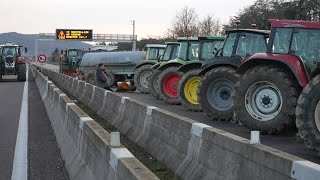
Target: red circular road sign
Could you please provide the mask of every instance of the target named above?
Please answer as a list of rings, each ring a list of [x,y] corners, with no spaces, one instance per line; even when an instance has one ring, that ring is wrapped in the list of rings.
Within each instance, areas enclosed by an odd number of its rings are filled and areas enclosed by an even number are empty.
[[[46,62],[46,58],[47,59],[45,55],[41,54],[38,56],[38,60],[41,64],[42,63]]]

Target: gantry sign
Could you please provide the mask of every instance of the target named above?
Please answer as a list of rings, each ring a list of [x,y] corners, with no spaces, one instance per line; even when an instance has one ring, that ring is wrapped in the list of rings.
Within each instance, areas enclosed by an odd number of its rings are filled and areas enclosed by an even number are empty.
[[[56,29],[56,34],[55,36],[57,40],[92,40],[93,36],[93,32],[92,30],[76,29]]]

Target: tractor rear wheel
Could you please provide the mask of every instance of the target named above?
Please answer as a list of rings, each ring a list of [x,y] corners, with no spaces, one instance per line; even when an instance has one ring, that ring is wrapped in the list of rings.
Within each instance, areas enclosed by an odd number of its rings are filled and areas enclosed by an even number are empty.
[[[152,66],[153,65],[145,65],[143,66],[138,68],[135,73],[134,78],[134,82],[138,90],[143,93],[149,93],[150,90],[148,85],[149,81],[148,80],[153,71]]]
[[[198,74],[201,71],[197,69],[196,69],[188,72],[183,75],[180,82],[178,87],[179,95],[179,99],[181,103],[187,110],[192,111],[202,111],[202,109],[199,104],[197,95],[197,91],[201,78]]]
[[[217,67],[207,72],[201,81],[199,85],[198,92],[197,92],[200,105],[209,117],[220,120],[231,120],[233,116],[233,109],[234,103],[232,97],[234,95],[235,87],[235,83],[237,82],[238,78],[237,74],[235,69],[230,67]]]
[[[298,129],[300,137],[304,140],[305,143],[308,148],[313,150],[320,151],[320,92],[320,75],[318,75],[305,87],[299,97],[296,110],[296,125]]]
[[[180,104],[180,102],[178,96],[179,96],[178,91],[178,85],[180,81],[183,74],[182,72],[177,71],[177,67],[171,67],[161,72],[158,79],[157,86],[160,92],[160,96],[166,103],[171,104]]]
[[[239,121],[240,123],[246,125],[251,130],[259,130],[263,134],[277,134],[292,127],[295,119],[294,113],[297,103],[298,91],[297,84],[287,72],[278,67],[267,65],[260,65],[249,70],[244,74],[241,77],[236,85],[235,102],[235,119]]]
[[[18,80],[21,81],[26,81],[26,64],[22,63],[20,64],[18,64]]]
[[[161,72],[162,71],[157,70],[153,70],[153,72],[150,76],[148,80],[149,80],[148,87],[152,96],[159,100],[161,99],[160,94],[157,88],[157,84],[158,80],[157,82],[159,76]]]

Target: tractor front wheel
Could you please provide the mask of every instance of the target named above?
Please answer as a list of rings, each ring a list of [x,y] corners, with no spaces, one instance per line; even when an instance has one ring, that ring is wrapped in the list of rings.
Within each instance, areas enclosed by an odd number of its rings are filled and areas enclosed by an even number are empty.
[[[320,75],[318,75],[305,87],[299,97],[297,106],[296,111],[296,125],[298,129],[300,137],[304,140],[305,143],[308,148],[313,150],[320,151],[320,92]]]
[[[163,71],[162,72],[159,76],[157,84],[158,88],[159,89],[161,98],[167,103],[170,104],[180,104],[180,102],[178,96],[178,85],[181,78],[183,74],[182,72],[177,71],[177,67],[170,67]]]
[[[258,130],[265,134],[277,134],[292,127],[295,119],[294,113],[296,106],[298,94],[298,90],[297,85],[288,73],[282,69],[274,66],[266,65],[260,65],[249,70],[241,76],[236,86],[235,101],[235,119],[246,126],[251,130]]]
[[[198,74],[200,70],[196,69],[197,70],[192,70],[188,72],[183,75],[178,87],[179,95],[179,99],[181,103],[187,110],[192,111],[202,111],[202,109],[199,104],[198,102],[197,91],[201,78]]]
[[[143,93],[149,93],[149,85],[148,87],[149,80],[148,80],[153,71],[152,66],[153,65],[144,65],[136,70],[134,77],[134,82],[138,90]]]
[[[160,94],[157,88],[157,84],[158,80],[157,82],[159,76],[161,73],[161,71],[157,70],[153,70],[153,72],[150,76],[148,80],[149,81],[148,83],[148,87],[152,96],[159,100],[161,99]]]

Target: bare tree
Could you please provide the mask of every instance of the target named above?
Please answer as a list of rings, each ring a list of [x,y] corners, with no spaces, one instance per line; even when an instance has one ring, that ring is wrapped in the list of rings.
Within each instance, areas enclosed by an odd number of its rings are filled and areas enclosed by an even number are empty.
[[[221,35],[222,29],[221,23],[220,23],[219,19],[214,18],[214,16],[209,14],[199,23],[199,27],[200,35],[203,36],[214,36]]]
[[[186,6],[177,14],[172,24],[171,28],[168,29],[169,34],[174,36],[175,37],[195,36],[198,36],[199,32],[198,27],[198,16],[196,13],[194,8],[190,8]]]

